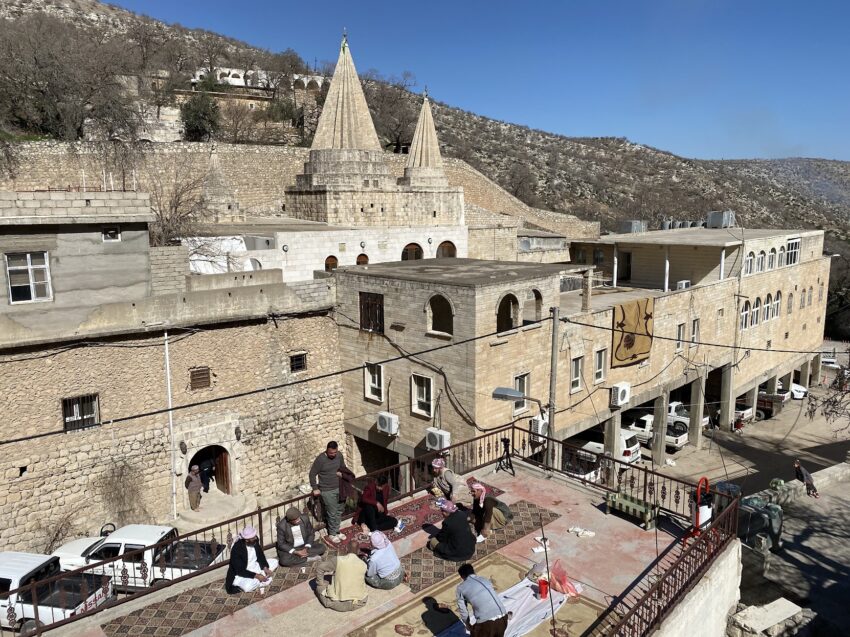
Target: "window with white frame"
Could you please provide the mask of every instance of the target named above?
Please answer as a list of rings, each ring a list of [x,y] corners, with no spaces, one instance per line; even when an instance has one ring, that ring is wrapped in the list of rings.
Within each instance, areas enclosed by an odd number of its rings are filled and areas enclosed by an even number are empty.
[[[766,254],[764,251],[760,251],[756,259],[755,270],[757,272],[763,272],[765,269]]]
[[[582,386],[583,360],[583,356],[572,358],[571,363],[571,371],[570,390],[573,392],[580,390]]]
[[[800,300],[800,309],[802,309],[806,307],[806,292],[804,288],[802,291],[801,289]]]
[[[523,373],[514,376],[514,389],[527,397],[530,386],[530,373]],[[528,401],[524,398],[514,402],[513,412],[515,415],[528,410]]]
[[[794,239],[789,239],[786,244],[786,265],[794,265],[800,261],[801,238],[796,238]]]
[[[598,383],[605,380],[607,361],[607,349],[602,349],[595,352],[594,365],[594,383]]]
[[[699,327],[700,323],[699,319],[692,319],[691,326],[690,346],[693,347],[697,345],[699,341]]]
[[[50,278],[48,253],[43,251],[38,252],[16,253],[5,254],[7,276],[9,291],[9,303],[20,303],[42,301],[48,301],[52,299],[52,293]]]
[[[433,414],[433,383],[432,378],[416,374],[411,374],[411,409],[414,413],[431,418]]]
[[[768,294],[765,300],[763,311],[763,317],[762,321],[765,322],[769,321],[773,317],[771,316],[772,304],[772,295]]]
[[[380,402],[383,402],[384,392],[383,364],[364,363],[364,394],[366,398]]]
[[[740,315],[740,329],[744,330],[748,329],[749,325],[750,302],[746,300],[742,307]]]
[[[676,350],[677,352],[682,350],[685,337],[685,331],[686,327],[685,323],[681,323],[677,325],[676,346]]]
[[[99,405],[98,394],[86,395],[63,399],[62,404],[64,427],[65,431],[70,431],[83,429],[91,427],[99,423]]]
[[[772,314],[774,319],[780,317],[782,308],[781,303],[781,292],[777,290],[773,303],[773,310]]]
[[[768,254],[767,265],[767,270],[771,270],[775,269],[776,265],[776,260],[777,252],[775,248],[771,248]]]
[[[786,251],[784,246],[780,246],[778,254],[778,267],[784,267],[786,264]]]
[[[762,304],[760,298],[756,298],[753,307],[751,315],[751,327],[757,326],[760,321]]]
[[[754,264],[755,256],[754,252],[749,252],[746,257],[744,263],[744,275],[749,275],[753,273]]]

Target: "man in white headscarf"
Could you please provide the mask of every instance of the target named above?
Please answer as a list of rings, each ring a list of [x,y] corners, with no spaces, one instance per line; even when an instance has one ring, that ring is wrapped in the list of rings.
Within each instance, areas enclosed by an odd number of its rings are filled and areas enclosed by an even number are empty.
[[[270,585],[273,572],[278,568],[278,560],[273,558],[267,559],[259,543],[256,529],[251,526],[246,526],[239,535],[239,539],[232,545],[229,566],[225,582],[225,588],[228,593],[251,592],[260,589],[261,594],[265,594],[265,588]]]
[[[365,578],[366,583],[373,588],[389,590],[394,588],[402,582],[404,577],[404,570],[392,544],[384,533],[380,531],[375,531],[370,534],[372,549],[369,558],[367,572]]]
[[[441,497],[450,500],[456,504],[460,504],[463,509],[468,510],[471,505],[469,488],[462,478],[448,468],[445,459],[441,458],[434,458],[431,463],[431,467],[434,478],[433,485],[431,490],[434,495],[439,498]]]

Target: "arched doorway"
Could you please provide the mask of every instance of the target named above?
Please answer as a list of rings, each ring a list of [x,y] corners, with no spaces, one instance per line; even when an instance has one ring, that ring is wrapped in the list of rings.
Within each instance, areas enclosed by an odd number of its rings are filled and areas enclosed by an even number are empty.
[[[204,448],[194,454],[188,466],[198,465],[201,471],[202,479],[204,479],[205,473],[210,479],[209,486],[227,494],[231,493],[230,459],[227,450],[223,447],[217,445],[213,445]]]
[[[411,260],[419,260],[423,258],[423,251],[420,245],[414,243],[410,243],[405,246],[402,252],[401,259],[402,261]]]
[[[438,247],[436,253],[436,258],[454,258],[457,256],[456,252],[456,246],[450,241],[443,241]]]

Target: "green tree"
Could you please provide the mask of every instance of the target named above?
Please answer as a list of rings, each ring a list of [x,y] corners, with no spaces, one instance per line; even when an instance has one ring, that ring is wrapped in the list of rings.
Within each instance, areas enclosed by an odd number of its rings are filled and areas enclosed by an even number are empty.
[[[184,129],[184,138],[188,141],[209,141],[214,135],[220,126],[220,112],[217,104],[208,94],[199,92],[195,94],[181,106],[181,117]]]

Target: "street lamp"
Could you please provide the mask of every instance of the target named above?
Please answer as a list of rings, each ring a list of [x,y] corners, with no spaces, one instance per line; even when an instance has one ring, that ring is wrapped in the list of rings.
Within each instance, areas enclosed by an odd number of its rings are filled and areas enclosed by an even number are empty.
[[[496,400],[516,402],[527,400],[537,403],[540,410],[540,415],[546,420],[546,409],[540,400],[526,395],[518,390],[507,387],[498,387],[493,390],[492,398]]]

